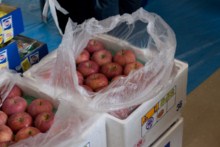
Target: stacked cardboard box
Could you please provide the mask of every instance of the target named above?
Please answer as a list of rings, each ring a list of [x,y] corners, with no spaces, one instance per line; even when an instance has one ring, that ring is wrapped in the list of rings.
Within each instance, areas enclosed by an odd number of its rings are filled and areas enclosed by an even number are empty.
[[[24,26],[23,22],[21,9],[11,6],[3,4],[0,4],[0,68],[7,68],[21,72],[25,71],[28,69],[34,64],[38,63],[40,59],[44,57],[48,52],[47,46],[46,44],[30,38],[25,36],[20,35],[24,30]]]

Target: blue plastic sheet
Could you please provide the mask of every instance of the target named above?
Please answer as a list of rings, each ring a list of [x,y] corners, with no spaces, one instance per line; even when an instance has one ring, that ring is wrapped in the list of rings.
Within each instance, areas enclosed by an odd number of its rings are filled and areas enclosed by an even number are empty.
[[[176,35],[177,41],[177,47],[175,56],[176,58],[186,62],[189,64],[188,85],[188,93],[190,92],[198,86],[220,67],[220,0],[183,0],[179,1],[173,0],[150,0],[146,6],[145,9],[151,12],[154,12],[161,16],[173,29]]]
[[[186,62],[189,64],[188,85],[187,93],[189,93],[198,86],[220,67],[220,0],[183,0],[179,1],[175,0],[148,0],[147,4],[144,8],[148,11],[156,13],[162,17],[172,28],[176,34],[177,42],[177,47],[175,56],[176,58]],[[50,52],[51,51],[57,48],[61,41],[61,37],[51,16],[46,25],[41,19],[40,6],[40,0],[3,0],[3,3],[5,3],[16,6],[21,8],[23,16],[25,28],[25,32],[22,34],[33,38],[43,42],[47,43]]]

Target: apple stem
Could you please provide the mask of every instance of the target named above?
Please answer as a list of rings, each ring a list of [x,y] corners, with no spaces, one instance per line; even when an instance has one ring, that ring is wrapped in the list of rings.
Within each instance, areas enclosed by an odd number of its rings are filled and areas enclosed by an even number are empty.
[[[48,113],[45,117],[46,120],[49,119],[49,115]]]
[[[32,132],[30,131],[27,133],[30,135],[32,135]]]
[[[102,60],[104,57],[105,59],[105,55],[101,55]]]
[[[123,50],[121,50],[121,54],[124,55],[125,53],[125,51]]]
[[[19,122],[23,122],[25,120],[23,118],[19,118]]]

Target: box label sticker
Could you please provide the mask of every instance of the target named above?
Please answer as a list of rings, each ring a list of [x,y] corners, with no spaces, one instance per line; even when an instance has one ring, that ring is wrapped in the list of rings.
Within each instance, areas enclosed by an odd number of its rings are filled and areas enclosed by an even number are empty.
[[[22,70],[24,71],[28,70],[31,66],[30,62],[29,62],[28,58],[25,58],[21,63]]]
[[[158,102],[143,116],[142,115],[141,122],[141,132],[142,137],[158,122],[159,122],[162,117],[163,119],[163,117],[171,108],[175,106],[176,100],[176,91],[174,86],[162,99]]]
[[[35,52],[35,53],[29,56],[29,58],[31,65],[32,65],[39,62],[39,52]]]
[[[7,49],[3,49],[5,50],[0,51],[0,68],[7,68],[8,66],[7,53]]]
[[[170,142],[169,142],[163,147],[170,147]]]
[[[11,15],[7,17],[6,17],[1,20],[2,27],[2,31],[3,37],[4,42],[6,42],[12,39],[14,35],[13,27],[12,20],[12,16]]]
[[[89,142],[84,146],[82,147],[90,147],[90,142]]]

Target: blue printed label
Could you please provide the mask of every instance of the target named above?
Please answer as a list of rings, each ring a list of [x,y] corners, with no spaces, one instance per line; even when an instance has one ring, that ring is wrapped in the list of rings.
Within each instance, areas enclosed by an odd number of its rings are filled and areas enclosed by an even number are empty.
[[[170,147],[170,142],[169,142],[163,147]]]
[[[14,37],[13,27],[12,20],[12,16],[9,16],[7,17],[3,19],[2,18],[1,24],[2,22],[2,33],[3,31],[2,35],[3,33],[4,42],[6,42],[10,40]]]
[[[8,67],[7,58],[7,50],[4,50],[0,52],[0,68],[4,68]]]
[[[12,29],[12,16],[9,16],[3,19],[2,20],[2,24],[3,30],[8,30]]]

